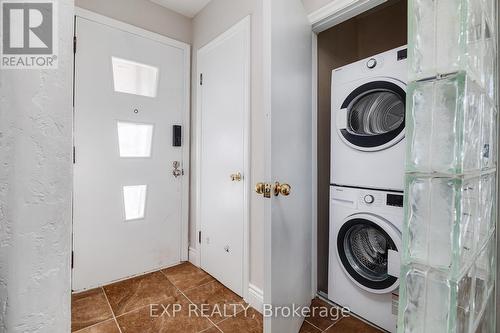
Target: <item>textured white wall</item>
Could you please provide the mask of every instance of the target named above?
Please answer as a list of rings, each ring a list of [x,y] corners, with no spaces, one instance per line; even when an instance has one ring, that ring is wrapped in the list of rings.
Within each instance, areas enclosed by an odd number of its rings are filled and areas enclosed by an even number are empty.
[[[72,159],[72,72],[73,0],[58,0],[59,10],[59,70],[0,70],[0,333],[26,332],[49,333],[70,333],[70,274]]]
[[[156,33],[187,43],[191,43],[192,33],[192,20],[178,13],[156,4],[148,0],[75,0],[76,6],[89,10],[114,19],[119,20]]]
[[[500,306],[500,289],[499,285],[500,281],[500,238],[500,234],[498,230],[500,224],[497,216],[497,268],[496,289],[497,295],[496,308],[498,313]],[[500,195],[498,195],[500,192],[500,180],[497,176],[497,207],[500,207]],[[497,72],[497,96],[500,96],[500,86],[499,82],[500,78],[498,71]],[[497,37],[497,45],[500,45],[500,34],[498,34],[500,22],[497,22]],[[496,332],[500,332],[500,321],[498,318],[496,321]],[[497,133],[500,133],[500,121],[497,120]],[[500,17],[500,6],[497,6],[497,18]],[[498,107],[498,99],[497,97],[497,109]]]
[[[193,19],[192,90],[192,141],[193,146],[192,153],[191,183],[190,246],[197,248],[195,206],[196,208],[196,179],[195,168],[197,163],[195,146],[197,121],[196,116],[196,96],[198,85],[196,64],[197,60],[197,51],[202,47],[245,17],[251,15],[252,34],[251,45],[252,54],[251,59],[251,175],[249,182],[253,184],[265,180],[264,163],[264,152],[265,148],[264,133],[265,116],[263,109],[263,79],[262,75],[263,71],[262,62],[263,57],[262,24],[263,15],[262,0],[213,0]],[[264,243],[264,201],[252,194],[250,212],[250,283],[260,288],[263,288],[264,271],[264,255],[263,251]]]

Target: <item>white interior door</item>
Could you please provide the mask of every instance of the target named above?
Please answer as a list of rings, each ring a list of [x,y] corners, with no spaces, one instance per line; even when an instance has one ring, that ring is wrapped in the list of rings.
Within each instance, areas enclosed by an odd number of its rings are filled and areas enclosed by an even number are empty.
[[[173,144],[173,125],[181,125],[185,133],[187,111],[188,47],[174,41],[171,45],[121,29],[124,25],[114,27],[85,18],[76,17],[77,51],[75,57],[75,125],[74,134],[75,150],[74,181],[74,255],[73,290],[82,290],[175,264],[186,259],[187,238],[183,226],[183,215],[188,202],[183,202],[186,178],[179,174],[174,176],[173,163],[179,162],[178,170],[182,169],[188,147],[184,141],[180,147]]]
[[[312,293],[311,289],[312,209],[312,62],[312,31],[304,9],[301,0],[265,0],[265,74],[266,84],[265,88],[268,117],[267,134],[267,153],[266,160],[268,177],[267,181],[273,184],[277,181],[291,185],[291,194],[287,196],[272,196],[268,199],[265,226],[265,272],[264,303],[274,306],[309,306]],[[291,316],[287,318],[278,315],[266,317],[264,322],[265,332],[280,333],[291,333],[299,331],[303,318]]]
[[[199,103],[200,139],[199,149],[200,153],[199,192],[199,213],[201,237],[201,267],[239,295],[243,296],[246,237],[245,226],[247,222],[247,197],[246,192],[248,184],[248,135],[249,95],[250,19],[247,17],[203,48],[198,53],[198,69],[201,80],[198,92]]]

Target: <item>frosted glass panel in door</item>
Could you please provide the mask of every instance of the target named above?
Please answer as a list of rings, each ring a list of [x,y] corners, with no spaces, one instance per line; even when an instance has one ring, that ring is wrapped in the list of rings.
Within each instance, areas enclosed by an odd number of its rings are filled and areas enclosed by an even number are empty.
[[[156,97],[157,93],[158,79],[159,71],[157,67],[151,66],[128,60],[112,57],[114,89],[117,92],[139,95],[149,97]]]
[[[119,144],[120,157],[134,157],[138,158],[143,157],[150,157],[151,153],[153,134],[153,125],[125,122],[118,122],[117,124]]]
[[[146,199],[147,193],[147,185],[138,185],[136,186],[124,186],[123,189],[124,203],[125,219],[128,221],[133,220],[140,219],[144,218],[145,214]]]

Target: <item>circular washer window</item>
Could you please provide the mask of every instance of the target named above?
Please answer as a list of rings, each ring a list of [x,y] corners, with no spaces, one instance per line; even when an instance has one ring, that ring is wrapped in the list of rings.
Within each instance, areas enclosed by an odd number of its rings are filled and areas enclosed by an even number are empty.
[[[370,290],[384,290],[393,287],[399,279],[388,274],[388,256],[389,250],[398,251],[394,241],[379,225],[369,220],[360,218],[354,218],[343,225],[338,234],[337,244],[339,257],[344,268],[351,278],[361,285]]]

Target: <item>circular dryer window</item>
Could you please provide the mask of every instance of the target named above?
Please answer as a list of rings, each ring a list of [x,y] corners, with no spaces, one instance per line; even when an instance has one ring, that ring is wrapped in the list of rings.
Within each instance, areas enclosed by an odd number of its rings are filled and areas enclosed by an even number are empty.
[[[394,83],[387,81],[374,81],[362,85],[353,91],[345,100],[342,106],[347,119],[340,123],[345,124],[344,128],[339,128],[342,139],[351,146],[359,150],[368,151],[375,151],[385,149],[392,146],[400,141],[404,136],[405,122],[406,94],[402,87]]]
[[[357,284],[364,289],[377,293],[388,292],[394,290],[398,285],[398,278],[388,274],[388,262],[389,251],[399,251],[396,243],[400,243],[397,234],[388,230],[387,222],[382,220],[376,222],[360,217],[352,217],[340,228],[337,240],[338,255],[342,265],[347,275]],[[389,235],[388,231],[394,235]]]
[[[361,97],[355,101],[348,111],[348,131],[356,135],[370,136],[386,134],[398,129],[403,123],[405,118],[405,106],[400,96],[390,91],[373,91]]]

